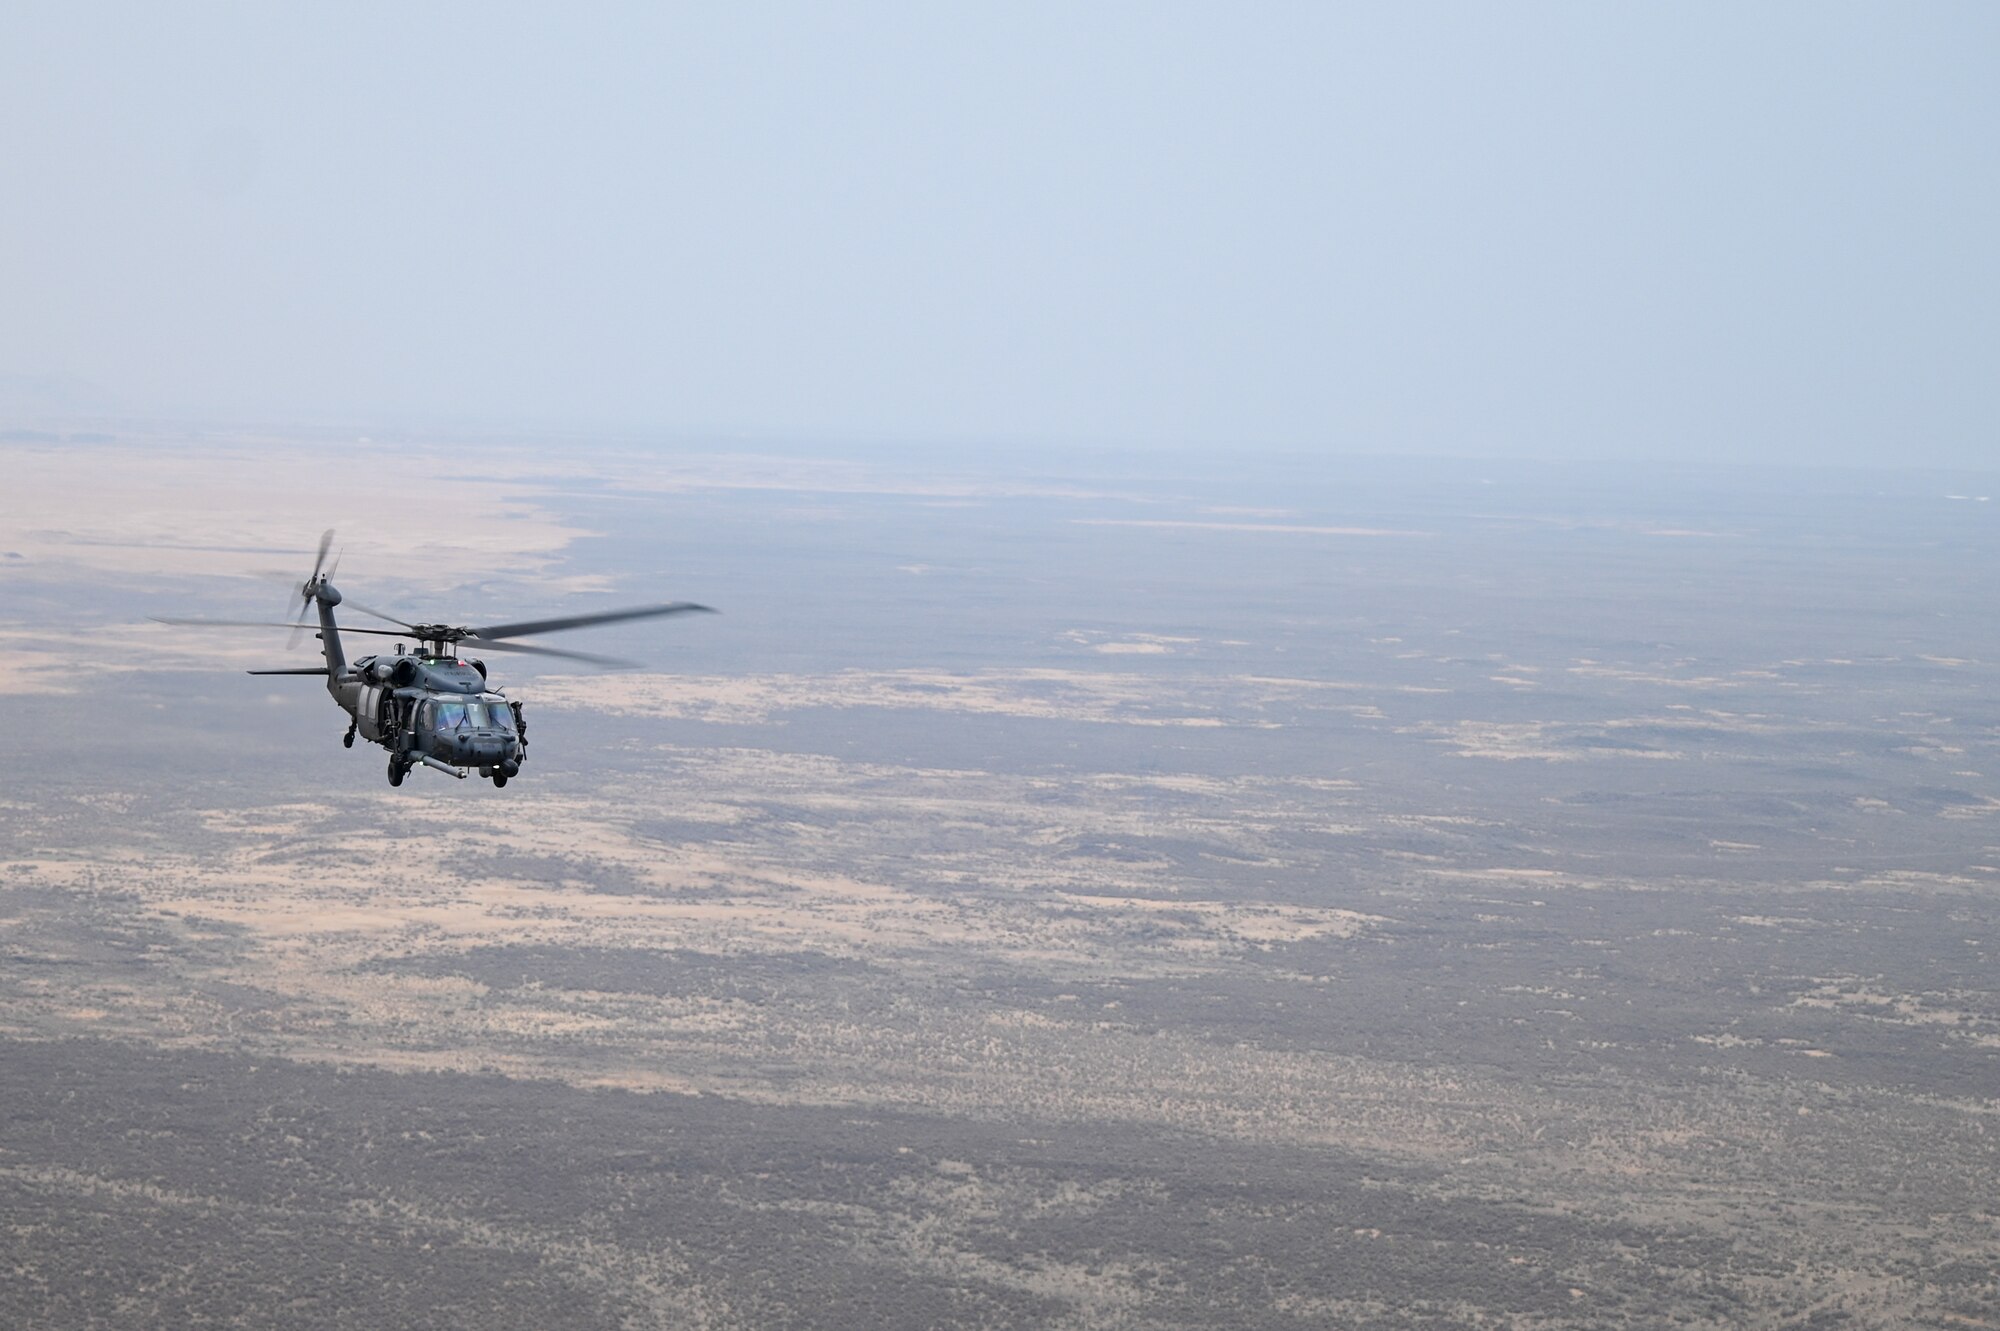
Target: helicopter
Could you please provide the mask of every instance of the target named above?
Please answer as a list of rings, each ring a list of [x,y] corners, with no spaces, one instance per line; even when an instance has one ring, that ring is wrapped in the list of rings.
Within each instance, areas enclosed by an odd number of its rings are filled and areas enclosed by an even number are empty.
[[[329,695],[350,716],[342,746],[352,748],[357,737],[388,750],[388,784],[399,787],[412,769],[421,765],[463,780],[472,768],[500,789],[519,773],[528,749],[523,705],[490,682],[484,660],[462,656],[461,648],[539,655],[578,661],[602,668],[631,667],[635,662],[513,641],[517,638],[625,620],[715,611],[692,602],[673,602],[539,620],[471,627],[434,623],[412,623],[345,599],[331,581],[339,561],[325,565],[334,531],[322,535],[312,573],[296,590],[301,602],[295,622],[154,617],[156,622],[183,627],[291,627],[294,647],[316,608],[325,663],[319,666],[250,670],[251,675],[324,676]],[[342,632],[413,640],[417,647],[407,652],[399,641],[392,653],[346,660]],[[338,627],[333,611],[342,604],[399,628]]]

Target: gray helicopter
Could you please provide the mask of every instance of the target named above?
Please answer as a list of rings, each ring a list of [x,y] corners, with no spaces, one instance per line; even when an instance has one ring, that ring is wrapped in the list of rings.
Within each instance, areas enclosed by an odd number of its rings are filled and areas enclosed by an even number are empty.
[[[351,718],[341,743],[351,749],[357,736],[389,751],[388,781],[398,787],[413,767],[423,765],[463,780],[473,768],[499,788],[519,773],[527,748],[524,709],[489,681],[485,662],[461,656],[461,648],[530,654],[578,661],[602,668],[629,667],[637,663],[510,640],[517,638],[624,620],[713,611],[697,603],[675,602],[549,619],[474,627],[411,623],[347,600],[349,608],[401,627],[392,629],[346,627],[347,633],[412,639],[418,649],[406,652],[400,641],[391,655],[367,655],[349,663],[332,610],[345,600],[330,580],[335,570],[324,567],[334,532],[322,536],[312,575],[297,589],[302,602],[295,623],[154,617],[163,624],[205,627],[289,627],[295,646],[309,610],[316,606],[325,661],[322,666],[247,671],[249,675],[324,675],[330,696]]]

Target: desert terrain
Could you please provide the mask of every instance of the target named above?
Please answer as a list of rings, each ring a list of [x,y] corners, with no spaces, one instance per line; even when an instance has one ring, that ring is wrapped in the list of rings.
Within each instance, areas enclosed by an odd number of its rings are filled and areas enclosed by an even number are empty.
[[[11,1327],[1731,1327],[2000,1327],[2000,724],[1995,515],[1974,478],[1865,473],[1358,464],[1159,465],[1111,454],[976,461],[898,453],[584,445],[538,441],[159,435],[0,443],[0,737],[0,1322]],[[530,762],[506,791],[421,771],[396,790],[314,681],[248,677],[244,668],[310,663],[278,630],[176,631],[148,614],[277,619],[322,527],[339,528],[344,592],[397,613],[467,622],[681,597],[720,607],[712,621],[611,627],[564,643],[646,659],[642,672],[568,675],[524,657],[488,662],[530,717]]]

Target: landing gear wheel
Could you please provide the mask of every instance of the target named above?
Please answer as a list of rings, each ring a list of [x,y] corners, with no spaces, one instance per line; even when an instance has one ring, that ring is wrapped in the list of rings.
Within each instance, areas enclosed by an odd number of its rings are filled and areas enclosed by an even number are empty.
[[[402,785],[406,769],[398,759],[391,757],[388,768],[388,780],[392,787]]]
[[[342,741],[343,747],[352,749],[355,738],[355,732],[351,730],[343,734]]]
[[[492,782],[496,788],[504,788],[509,780],[506,774],[497,771],[492,774]]]

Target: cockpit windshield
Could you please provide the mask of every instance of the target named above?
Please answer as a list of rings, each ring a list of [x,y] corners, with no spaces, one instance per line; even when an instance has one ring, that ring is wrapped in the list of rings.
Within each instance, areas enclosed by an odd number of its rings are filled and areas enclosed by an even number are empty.
[[[441,732],[493,728],[513,732],[514,720],[510,706],[505,701],[469,699],[465,700],[434,701],[430,706],[432,728]]]

